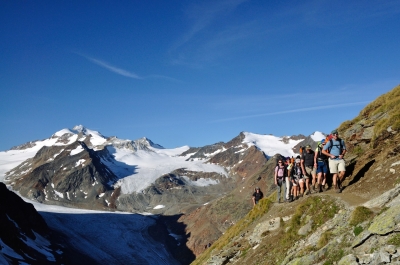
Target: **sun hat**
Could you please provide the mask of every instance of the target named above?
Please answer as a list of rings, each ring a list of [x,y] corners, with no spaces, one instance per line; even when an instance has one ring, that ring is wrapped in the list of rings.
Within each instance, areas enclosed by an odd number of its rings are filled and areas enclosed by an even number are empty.
[[[338,132],[335,128],[334,130],[332,130],[331,134],[338,134]]]
[[[311,147],[312,146],[308,145],[307,144],[306,149],[311,149]]]

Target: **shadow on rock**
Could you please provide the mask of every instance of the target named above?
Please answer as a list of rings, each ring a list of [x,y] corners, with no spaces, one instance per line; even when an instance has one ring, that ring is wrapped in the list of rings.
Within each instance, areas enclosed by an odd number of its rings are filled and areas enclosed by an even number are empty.
[[[160,216],[158,217],[155,225],[149,227],[149,234],[156,240],[160,242],[166,246],[168,250],[173,256],[177,260],[183,265],[189,264],[193,262],[196,258],[192,251],[187,247],[186,243],[190,237],[190,233],[186,234],[186,224],[177,221],[183,215],[173,215],[171,216]]]

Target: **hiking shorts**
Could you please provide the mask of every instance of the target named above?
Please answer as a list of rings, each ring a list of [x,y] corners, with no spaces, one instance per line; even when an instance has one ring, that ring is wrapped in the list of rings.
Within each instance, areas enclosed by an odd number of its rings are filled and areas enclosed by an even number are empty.
[[[314,175],[316,175],[316,169],[315,167],[305,166],[305,172],[306,170],[305,174],[306,173],[304,177],[305,179],[309,179],[310,178]]]
[[[304,182],[303,178],[297,179],[296,177],[293,181],[293,186],[297,186],[295,187],[299,186],[300,181],[301,182]]]
[[[316,172],[317,174],[322,173],[326,174],[328,173],[328,169],[327,165],[325,161],[318,161],[317,166]]]
[[[331,174],[336,174],[342,171],[345,171],[345,161],[342,159],[329,159],[329,170]]]

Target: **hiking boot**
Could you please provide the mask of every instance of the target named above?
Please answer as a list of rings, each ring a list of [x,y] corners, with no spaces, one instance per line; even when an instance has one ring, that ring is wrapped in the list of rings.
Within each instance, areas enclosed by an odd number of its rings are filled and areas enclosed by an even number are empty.
[[[311,186],[312,188],[311,187],[311,192],[314,193],[316,192],[315,186]]]
[[[342,192],[340,188],[335,188],[335,192],[337,193],[341,193]]]
[[[310,190],[309,189],[305,189],[307,190],[304,192],[304,195],[309,195],[310,194]]]

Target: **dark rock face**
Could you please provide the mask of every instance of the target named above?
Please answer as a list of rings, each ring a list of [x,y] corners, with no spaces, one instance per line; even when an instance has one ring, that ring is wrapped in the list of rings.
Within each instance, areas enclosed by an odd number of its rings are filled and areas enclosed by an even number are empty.
[[[50,232],[48,227],[41,215],[36,211],[32,204],[26,203],[17,195],[13,192],[8,190],[5,184],[0,182],[0,238],[3,243],[14,251],[18,255],[10,256],[4,254],[3,257],[11,264],[17,264],[17,261],[24,261],[30,264],[54,264],[62,261],[62,256],[53,250],[61,248],[58,246],[47,246],[47,250],[53,256],[50,260],[42,253],[31,247],[27,240],[35,241],[38,236],[44,237],[48,237]],[[0,249],[3,247],[0,244]]]
[[[114,189],[109,185],[119,179],[101,162],[108,154],[106,149],[101,151],[95,151],[88,148],[84,142],[75,142],[66,146],[59,146],[45,147],[41,148],[33,158],[28,160],[13,170],[13,174],[7,177],[8,181],[13,182],[13,188],[21,193],[21,195],[41,202],[49,201],[55,204],[70,206],[81,206],[85,208],[98,209],[110,208],[110,198]]]

